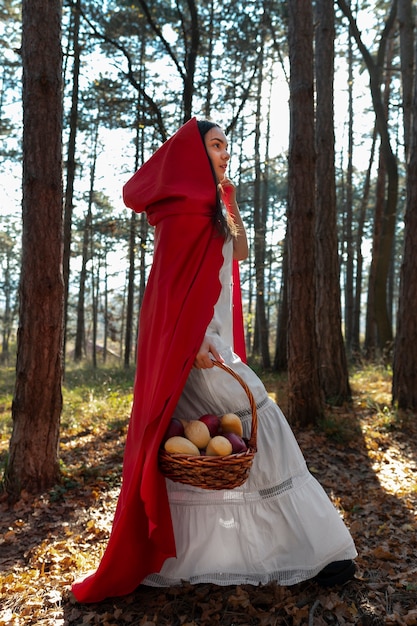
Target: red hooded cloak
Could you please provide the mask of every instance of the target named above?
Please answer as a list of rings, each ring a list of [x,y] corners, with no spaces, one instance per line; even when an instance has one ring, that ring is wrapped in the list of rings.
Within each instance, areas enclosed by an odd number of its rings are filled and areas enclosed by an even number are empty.
[[[108,597],[124,595],[133,591],[148,574],[159,571],[166,558],[175,556],[175,544],[165,481],[158,469],[158,449],[213,314],[215,304],[220,294],[219,272],[223,263],[222,248],[224,241],[213,220],[216,202],[216,187],[209,161],[196,121],[192,119],[177,131],[134,175],[124,186],[123,195],[126,205],[137,212],[146,211],[149,223],[155,227],[154,257],[140,313],[137,361],[133,404],[125,448],[122,484],[108,545],[97,570],[86,578],[73,584],[72,590],[78,602],[98,602]]]

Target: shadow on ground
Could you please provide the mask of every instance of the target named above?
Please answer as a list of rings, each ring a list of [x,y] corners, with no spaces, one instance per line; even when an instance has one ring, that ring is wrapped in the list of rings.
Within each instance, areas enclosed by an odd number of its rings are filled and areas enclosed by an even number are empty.
[[[329,410],[327,420],[320,429],[295,430],[296,435],[311,471],[326,490],[351,530],[359,553],[356,579],[342,587],[323,591],[313,581],[285,588],[272,584],[261,586],[217,587],[213,585],[187,585],[166,589],[139,587],[133,594],[92,605],[78,605],[69,590],[71,583],[78,574],[96,565],[105,546],[117,497],[124,442],[125,426],[99,432],[86,430],[74,439],[66,438],[62,440],[63,483],[40,498],[25,497],[11,508],[4,500],[1,505],[0,530],[0,626],[19,626],[29,624],[74,625],[197,626],[231,626],[240,624],[250,626],[351,624],[370,625],[395,624],[417,624],[417,525],[416,521],[417,479],[417,427],[412,419],[399,424],[383,422],[373,407],[366,407],[360,399],[355,399],[354,406]]]

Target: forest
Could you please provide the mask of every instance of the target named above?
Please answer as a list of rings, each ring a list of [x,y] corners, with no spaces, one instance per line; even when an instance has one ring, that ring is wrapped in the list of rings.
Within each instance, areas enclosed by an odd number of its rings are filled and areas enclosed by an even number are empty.
[[[416,8],[411,0],[350,1],[346,0],[234,0],[199,2],[192,0],[72,0],[41,2],[3,0],[0,10],[1,73],[0,110],[0,190],[0,333],[2,502],[9,507],[39,507],[38,495],[71,482],[63,466],[69,414],[72,410],[71,381],[74,376],[104,380],[109,399],[103,414],[111,412],[112,380],[134,380],[139,315],[153,256],[153,231],[146,218],[123,206],[122,185],[179,127],[193,117],[213,119],[224,129],[230,143],[230,171],[249,238],[250,256],[239,264],[247,358],[273,391],[285,379],[285,414],[309,449],[323,423],[329,436],[329,412],[341,429],[340,415],[351,415],[359,400],[355,372],[374,366],[383,378],[385,411],[394,421],[400,448],[415,437],[414,420],[417,407],[417,255],[417,55]],[[323,600],[320,621],[311,622],[291,595],[292,616],[264,622],[255,610],[252,624],[417,623],[412,606],[402,607],[400,622],[374,622],[338,615],[338,621],[326,621]],[[404,506],[403,527],[415,524],[408,499]],[[388,428],[377,409],[376,440]],[[348,447],[353,461],[357,431],[340,445]],[[357,419],[363,429],[372,429],[368,414]],[[78,617],[63,623],[106,623]],[[141,624],[170,623],[141,616]],[[101,485],[114,479],[104,468]],[[414,449],[409,454],[409,471],[414,472]],[[124,428],[117,423],[114,436],[123,438]]]

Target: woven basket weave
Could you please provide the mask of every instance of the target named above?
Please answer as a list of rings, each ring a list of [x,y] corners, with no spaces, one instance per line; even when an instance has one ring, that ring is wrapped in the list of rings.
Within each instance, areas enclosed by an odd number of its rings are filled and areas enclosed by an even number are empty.
[[[214,365],[226,371],[238,381],[246,392],[252,413],[251,434],[249,440],[246,440],[247,451],[222,457],[214,456],[199,456],[179,454],[169,454],[162,448],[159,453],[159,468],[164,476],[174,481],[210,490],[232,489],[244,483],[247,479],[256,452],[257,430],[257,409],[252,393],[241,377],[229,367],[215,360]]]

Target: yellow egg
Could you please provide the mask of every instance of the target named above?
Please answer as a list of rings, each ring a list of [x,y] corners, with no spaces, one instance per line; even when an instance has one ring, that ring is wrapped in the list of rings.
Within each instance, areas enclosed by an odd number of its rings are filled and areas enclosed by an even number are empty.
[[[194,420],[189,422],[185,425],[184,430],[185,437],[193,443],[200,449],[204,449],[207,445],[211,438],[209,429],[206,424],[198,420]]]
[[[243,428],[242,423],[240,419],[237,414],[231,413],[227,413],[221,417],[221,428],[223,432],[228,433],[232,433],[236,434],[241,437],[243,436]]]
[[[232,452],[232,446],[231,442],[221,435],[217,435],[210,440],[207,446],[206,451],[206,455],[211,456],[229,456]]]
[[[164,450],[170,454],[183,454],[193,456],[201,455],[198,447],[189,440],[184,437],[180,436],[175,436],[170,438],[165,442],[164,446]]]

